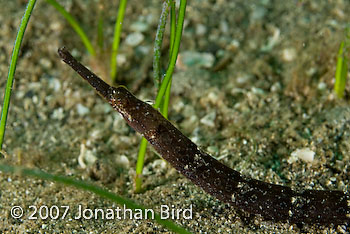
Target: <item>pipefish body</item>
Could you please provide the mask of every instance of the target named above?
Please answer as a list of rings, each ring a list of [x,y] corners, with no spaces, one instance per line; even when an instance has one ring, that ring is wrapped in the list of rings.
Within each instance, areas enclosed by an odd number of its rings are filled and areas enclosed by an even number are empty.
[[[63,47],[58,50],[60,57],[94,88],[111,106],[119,112],[130,126],[146,138],[159,154],[166,160],[178,171],[208,193],[220,200],[248,213],[262,216],[266,220],[288,222],[294,224],[314,224],[331,225],[350,224],[350,192],[323,190],[304,190],[296,191],[286,186],[276,185],[247,177],[221,163],[206,153],[202,151],[188,138],[184,135],[157,111],[150,105],[138,99],[123,86],[111,87],[80,63]]]

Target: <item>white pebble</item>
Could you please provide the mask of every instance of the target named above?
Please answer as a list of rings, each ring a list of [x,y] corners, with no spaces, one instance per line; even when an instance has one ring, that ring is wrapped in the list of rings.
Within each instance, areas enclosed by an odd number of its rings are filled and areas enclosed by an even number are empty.
[[[116,163],[117,165],[122,167],[125,168],[129,168],[129,159],[124,155],[120,155],[120,156],[116,158]]]
[[[209,68],[213,66],[215,59],[215,58],[211,53],[201,52],[203,53],[192,51],[186,51],[181,53],[181,61],[188,67],[198,67]]]
[[[137,22],[132,23],[130,27],[131,30],[137,32],[144,32],[148,31],[149,27],[150,26],[146,23],[141,21],[137,21]]]
[[[130,46],[134,47],[138,45],[144,40],[144,36],[143,34],[139,32],[134,32],[136,33],[132,33],[128,35],[125,41],[126,44]]]
[[[61,84],[59,80],[55,78],[51,78],[53,79],[49,79],[49,87],[51,88],[56,92],[61,90]]]
[[[99,129],[96,129],[94,130],[89,134],[91,139],[94,140],[98,140],[102,139],[103,135],[104,135],[103,131]]]
[[[248,82],[249,82],[249,81],[251,78],[252,77],[246,74],[241,74],[243,75],[239,75],[236,79],[236,82],[239,84],[244,84]]]
[[[49,26],[52,31],[58,31],[62,30],[62,24],[60,22],[54,21],[56,22],[51,23]]]
[[[303,149],[298,149],[294,151],[291,153],[291,157],[295,159],[297,158],[302,160],[306,162],[313,162],[314,158],[315,152],[314,152],[308,148],[301,148]]]
[[[51,118],[59,120],[62,120],[64,117],[64,112],[62,107],[58,107],[60,108],[55,109],[52,114],[51,117]]]
[[[117,65],[120,66],[124,66],[122,65],[126,64],[127,60],[127,58],[125,54],[118,54],[117,57]]]
[[[215,121],[214,123],[216,116],[216,112],[214,111],[210,113],[203,117],[200,121],[200,123],[201,123],[209,127],[215,127]]]
[[[155,168],[160,168],[158,169],[162,170],[166,169],[166,165],[167,165],[166,161],[162,159],[158,159],[156,160],[152,163],[152,167]]]
[[[77,111],[80,116],[83,116],[89,113],[90,112],[89,108],[88,108],[83,105],[79,103],[78,103],[76,107],[77,107]]]
[[[326,90],[327,86],[327,84],[323,82],[318,83],[318,87],[317,85],[318,90],[322,91]]]
[[[43,58],[42,57],[39,61],[40,65],[46,69],[50,69],[52,67],[52,63],[49,59]]]
[[[226,46],[226,50],[228,50],[232,52],[235,52],[240,46],[240,44],[238,40],[235,39],[233,40]]]
[[[296,56],[296,52],[294,48],[287,48],[283,50],[282,53],[282,59],[286,62],[290,62],[294,60]]]
[[[197,24],[195,29],[196,35],[201,36],[205,35],[207,31],[207,29],[205,25],[201,24]]]
[[[280,83],[278,82],[277,82],[273,84],[270,89],[271,92],[277,92],[281,90],[282,88]]]

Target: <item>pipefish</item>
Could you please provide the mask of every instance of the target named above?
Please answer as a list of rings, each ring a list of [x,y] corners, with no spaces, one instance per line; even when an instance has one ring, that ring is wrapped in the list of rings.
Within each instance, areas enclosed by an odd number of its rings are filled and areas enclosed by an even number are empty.
[[[80,63],[63,47],[58,50],[59,56],[83,78],[116,110],[120,113],[129,125],[148,140],[159,154],[177,170],[205,191],[218,199],[250,214],[259,215],[264,219],[276,222],[282,221],[294,224],[314,224],[331,225],[350,224],[350,192],[323,190],[292,190],[290,187],[272,184],[245,176],[221,163],[201,150],[166,119],[155,109],[150,105],[138,99],[123,86],[113,87],[109,85],[102,80]]]

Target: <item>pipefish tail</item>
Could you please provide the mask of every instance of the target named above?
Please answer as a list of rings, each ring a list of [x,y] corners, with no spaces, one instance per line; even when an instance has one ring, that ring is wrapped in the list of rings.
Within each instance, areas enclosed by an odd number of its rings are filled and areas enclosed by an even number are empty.
[[[322,190],[304,190],[296,191],[286,186],[272,184],[247,177],[221,163],[206,153],[202,151],[188,138],[183,134],[150,105],[138,99],[128,91],[125,87],[119,86],[115,88],[108,85],[79,62],[63,47],[58,50],[60,57],[91,85],[108,102],[120,113],[128,124],[147,139],[159,154],[166,160],[178,171],[208,193],[220,200],[248,213],[261,216],[266,220],[287,222],[297,224],[316,224],[329,225],[350,224],[350,192]]]

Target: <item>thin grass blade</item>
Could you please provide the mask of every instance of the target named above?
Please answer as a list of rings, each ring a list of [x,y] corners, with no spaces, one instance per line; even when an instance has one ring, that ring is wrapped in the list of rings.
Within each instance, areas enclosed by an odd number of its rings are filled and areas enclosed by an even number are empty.
[[[69,23],[81,39],[86,48],[91,55],[94,56],[96,55],[95,49],[93,48],[92,44],[86,35],[86,34],[78,22],[70,13],[65,10],[63,6],[58,3],[57,1],[53,0],[45,0],[54,7],[55,7],[57,11],[61,13],[62,15]]]
[[[16,38],[13,50],[10,64],[9,69],[4,98],[1,116],[0,127],[0,150],[2,150],[2,146],[4,138],[7,119],[10,102],[10,100],[12,89],[15,71],[20,48],[24,35],[27,25],[36,2],[36,0],[29,0],[24,15],[20,24],[18,32]]]
[[[112,51],[110,61],[110,77],[113,83],[115,83],[116,78],[117,74],[117,57],[119,46],[121,33],[124,17],[127,1],[128,0],[120,0],[117,18],[115,25],[114,36],[112,47]]]
[[[187,0],[181,0],[180,3],[178,17],[175,36],[173,49],[171,55],[168,67],[166,73],[166,74],[163,80],[157,95],[154,106],[155,108],[159,108],[161,104],[162,100],[167,88],[168,84],[170,81],[172,74],[174,70],[179,50],[182,35],[184,19],[185,15]]]

